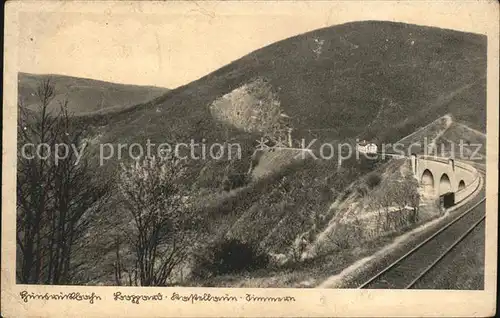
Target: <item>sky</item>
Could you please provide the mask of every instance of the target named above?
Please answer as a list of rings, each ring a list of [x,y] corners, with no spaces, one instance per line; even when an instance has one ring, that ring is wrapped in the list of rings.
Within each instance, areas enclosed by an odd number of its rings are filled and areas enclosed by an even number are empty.
[[[485,34],[479,19],[484,18],[482,14],[483,7],[470,7],[445,3],[418,5],[403,3],[395,10],[394,1],[382,2],[372,5],[344,2],[319,2],[240,2],[209,2],[205,3],[187,2],[123,5],[110,5],[94,6],[68,3],[63,6],[52,7],[44,10],[28,10],[19,14],[18,55],[18,71],[42,74],[46,73],[70,75],[127,84],[150,85],[174,88],[199,78],[261,47],[292,36],[320,28],[357,20],[389,20],[441,27]]]

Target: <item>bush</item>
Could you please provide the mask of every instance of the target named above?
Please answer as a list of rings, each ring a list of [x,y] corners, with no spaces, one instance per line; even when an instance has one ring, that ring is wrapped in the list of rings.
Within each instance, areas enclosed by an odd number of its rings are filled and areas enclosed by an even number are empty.
[[[249,243],[234,239],[224,239],[207,247],[204,253],[195,256],[195,265],[192,273],[194,277],[201,278],[205,278],[225,274],[236,273],[246,271],[250,271],[266,267],[269,263],[269,259],[268,255],[260,251],[256,244]]]
[[[229,174],[224,180],[223,183],[223,187],[224,191],[228,191],[245,186],[248,182],[248,178],[247,178],[246,174],[240,173]]]
[[[367,186],[371,189],[372,189],[380,184],[381,180],[381,178],[380,174],[376,172],[372,172],[367,175],[366,182]]]
[[[363,173],[367,173],[373,171],[381,161],[379,158],[373,159],[362,156],[359,160],[358,163],[359,171],[361,171]]]

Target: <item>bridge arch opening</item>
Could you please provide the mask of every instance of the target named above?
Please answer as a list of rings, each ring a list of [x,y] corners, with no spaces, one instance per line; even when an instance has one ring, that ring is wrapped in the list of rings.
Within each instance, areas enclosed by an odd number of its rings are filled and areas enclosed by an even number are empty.
[[[421,184],[423,187],[424,193],[429,194],[433,194],[434,190],[434,178],[432,173],[430,170],[426,169],[423,173],[421,179]]]
[[[460,180],[459,184],[458,185],[458,191],[465,189],[465,185],[466,187],[464,180]]]
[[[439,194],[441,195],[450,192],[452,192],[452,189],[450,180],[447,174],[446,173],[442,174],[442,175],[440,179],[439,188]]]

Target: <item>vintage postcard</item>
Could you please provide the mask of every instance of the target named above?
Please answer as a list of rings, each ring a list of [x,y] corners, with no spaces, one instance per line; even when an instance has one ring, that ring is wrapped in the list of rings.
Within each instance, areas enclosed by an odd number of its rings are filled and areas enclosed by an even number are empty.
[[[498,195],[499,35],[499,3],[495,1],[8,1],[5,6],[5,32],[3,89],[1,316],[6,317],[386,317],[488,317],[496,314]]]

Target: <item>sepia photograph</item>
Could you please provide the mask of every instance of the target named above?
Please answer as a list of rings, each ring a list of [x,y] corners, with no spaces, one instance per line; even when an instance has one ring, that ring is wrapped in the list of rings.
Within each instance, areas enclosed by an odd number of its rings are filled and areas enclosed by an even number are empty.
[[[390,308],[383,316],[409,315],[425,306],[424,292],[457,293],[456,304],[473,290],[486,301],[459,302],[463,315],[495,313],[498,166],[498,6],[497,2],[425,3],[371,1],[363,2],[189,2],[109,2],[13,1],[6,5],[6,20],[3,170],[10,170],[3,176],[2,209],[2,294],[8,294],[9,316],[69,315],[75,306],[89,306],[93,316],[105,314],[96,307],[110,301],[117,314],[131,316],[216,316],[371,315],[344,306],[365,294],[408,298],[418,291],[423,300]],[[335,306],[335,297],[324,300],[330,291],[347,298],[331,312],[324,306]],[[418,315],[440,314],[429,306]],[[378,308],[388,308],[388,301],[378,300]],[[308,311],[297,307],[311,300]],[[225,312],[223,305],[242,309]],[[458,22],[453,15],[465,17]]]

